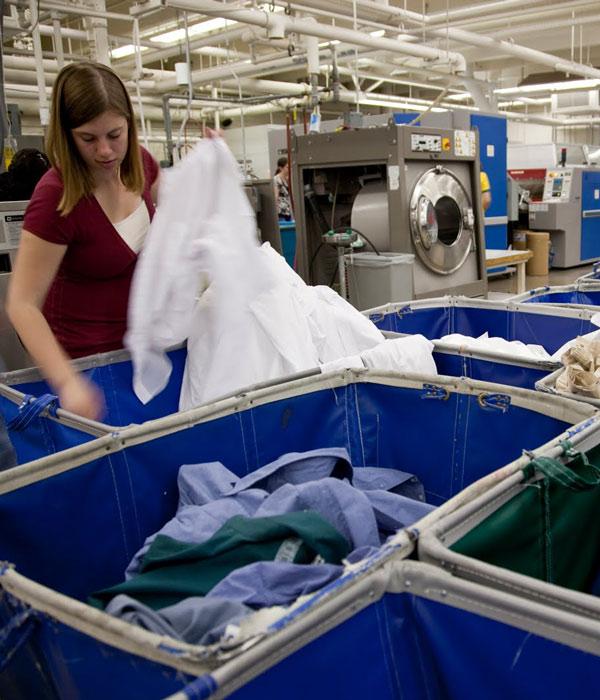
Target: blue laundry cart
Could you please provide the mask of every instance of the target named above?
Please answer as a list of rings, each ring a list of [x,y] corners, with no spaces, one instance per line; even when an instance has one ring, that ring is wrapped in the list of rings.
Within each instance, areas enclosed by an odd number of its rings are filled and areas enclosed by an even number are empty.
[[[540,345],[551,354],[569,340],[598,328],[590,321],[595,310],[585,308],[573,309],[541,304],[530,305],[501,301],[491,301],[461,297],[438,298],[390,304],[363,312],[383,331],[404,334],[421,334],[436,343],[434,358],[439,372],[453,376],[463,376],[533,389],[535,384],[560,366],[558,362],[546,359],[531,359],[482,349],[452,348],[436,339],[455,333],[476,337],[485,333],[511,341]]]
[[[133,369],[130,354],[124,350],[100,354],[72,361],[73,366],[102,390],[105,401],[105,413],[101,422],[90,421],[57,408],[57,400],[37,369],[26,369],[0,374],[0,411],[7,421],[10,438],[16,449],[18,465],[48,456],[127,426],[160,418],[177,412],[187,353],[186,347],[177,347],[166,353],[173,367],[167,385],[163,391],[145,405],[135,395],[132,387]],[[263,386],[275,385],[306,374],[318,373],[318,367],[310,371],[240,389],[239,394]]]
[[[457,585],[484,587],[489,595],[487,609],[479,614],[511,622],[522,631],[515,635],[512,659],[509,670],[510,652],[505,657],[506,669],[494,677],[493,686],[507,688],[513,672],[521,675],[523,684],[509,697],[524,697],[529,690],[531,696],[592,698],[597,692],[591,680],[598,673],[600,657],[600,606],[598,582],[600,578],[600,531],[597,515],[600,498],[600,434],[596,428],[586,434],[574,434],[568,442],[536,454],[525,468],[499,480],[495,487],[419,530],[419,560],[444,570]],[[494,636],[494,655],[501,657],[507,652],[501,636],[499,640]],[[534,668],[533,659],[539,655],[544,671],[543,676]],[[506,608],[503,612],[489,601],[498,601]],[[506,605],[510,606],[513,615],[508,619]]]
[[[585,283],[577,282],[571,285],[557,286],[548,286],[536,288],[522,294],[513,297],[509,300],[514,303],[523,303],[554,304],[562,306],[583,308],[600,306],[600,281],[596,280],[591,280]]]
[[[301,379],[107,434],[89,443],[0,474],[0,546],[1,628],[0,696],[102,699],[131,697],[132,692],[150,700],[182,691],[185,697],[223,697],[234,691],[239,698],[283,697],[303,699],[310,684],[314,698],[329,698],[333,689],[348,697],[362,697],[368,689],[374,697],[424,697],[431,682],[436,689],[443,679],[427,679],[435,664],[424,675],[418,670],[420,627],[414,625],[419,601],[410,595],[386,600],[384,594],[410,585],[390,569],[392,559],[412,555],[419,524],[400,533],[359,563],[345,566],[342,577],[288,607],[252,615],[239,636],[226,636],[211,646],[192,645],[135,627],[86,604],[89,594],[122,581],[126,566],[147,538],[173,516],[178,502],[177,475],[182,464],[219,461],[238,476],[247,475],[285,453],[332,447],[345,448],[356,470],[369,465],[411,472],[422,482],[427,502],[438,507],[427,518],[450,511],[484,492],[529,460],[522,450],[537,450],[598,426],[599,419],[592,406],[517,388],[458,378],[405,376],[384,372],[347,370]]]

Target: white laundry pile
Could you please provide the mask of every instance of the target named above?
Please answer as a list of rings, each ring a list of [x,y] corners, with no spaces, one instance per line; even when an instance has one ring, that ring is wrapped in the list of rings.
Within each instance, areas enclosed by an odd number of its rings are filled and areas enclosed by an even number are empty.
[[[361,353],[328,362],[322,365],[321,369],[323,373],[346,368],[367,368],[400,372],[434,375],[439,374],[432,354],[435,345],[423,336],[418,334],[399,338],[387,339],[382,343]]]
[[[206,403],[244,387],[317,367],[321,363],[361,353],[385,342],[382,334],[369,320],[328,287],[309,287],[267,243],[261,247],[257,241],[254,215],[241,184],[238,164],[222,139],[205,139],[183,160],[161,176],[160,202],[134,275],[129,305],[129,326],[125,342],[132,355],[134,392],[145,403],[162,391],[168,382],[171,366],[165,351],[170,347],[187,340],[188,353],[180,397],[180,410]]]
[[[443,343],[457,347],[462,347],[474,350],[484,350],[504,354],[508,356],[539,360],[551,360],[550,355],[541,345],[529,344],[525,344],[520,341],[509,341],[503,338],[497,337],[490,337],[487,332],[476,338],[459,334],[451,334],[441,337],[438,341]]]

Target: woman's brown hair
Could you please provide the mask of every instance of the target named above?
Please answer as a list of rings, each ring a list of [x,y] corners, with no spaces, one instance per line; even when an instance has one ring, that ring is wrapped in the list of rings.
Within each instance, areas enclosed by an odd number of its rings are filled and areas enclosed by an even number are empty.
[[[94,119],[107,110],[125,118],[128,123],[128,149],[120,168],[121,180],[128,190],[141,194],[144,186],[144,177],[136,126],[131,100],[122,81],[110,68],[100,63],[80,62],[67,65],[59,72],[53,90],[49,125],[46,137],[46,150],[52,165],[60,171],[65,188],[57,210],[64,216],[70,213],[80,199],[91,195],[94,188],[93,177],[79,153],[74,141],[71,130]]]

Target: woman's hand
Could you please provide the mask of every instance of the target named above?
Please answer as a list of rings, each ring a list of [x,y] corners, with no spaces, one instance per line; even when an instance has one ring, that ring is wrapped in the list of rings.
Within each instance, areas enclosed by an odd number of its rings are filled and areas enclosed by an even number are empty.
[[[224,134],[224,132],[220,129],[216,130],[209,127],[204,127],[204,134],[203,134],[205,138],[222,138]]]
[[[105,406],[103,394],[97,386],[79,374],[74,374],[61,386],[58,392],[60,407],[77,415],[92,420],[98,420],[103,417],[105,410]]]

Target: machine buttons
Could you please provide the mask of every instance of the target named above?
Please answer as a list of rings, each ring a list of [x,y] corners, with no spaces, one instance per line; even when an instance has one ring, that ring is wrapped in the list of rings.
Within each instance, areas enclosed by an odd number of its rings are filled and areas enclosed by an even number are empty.
[[[438,135],[411,133],[411,150],[414,152],[425,152],[440,153],[442,150],[442,137]]]

